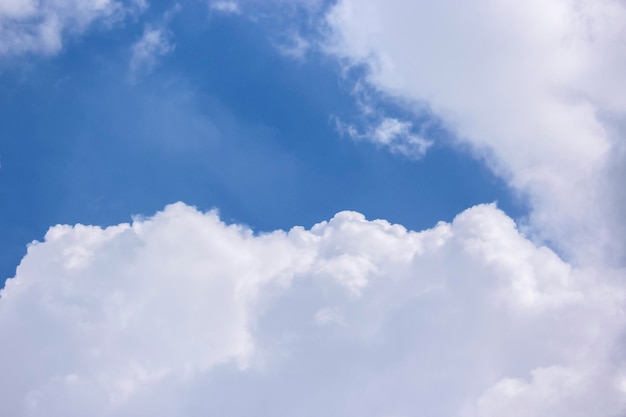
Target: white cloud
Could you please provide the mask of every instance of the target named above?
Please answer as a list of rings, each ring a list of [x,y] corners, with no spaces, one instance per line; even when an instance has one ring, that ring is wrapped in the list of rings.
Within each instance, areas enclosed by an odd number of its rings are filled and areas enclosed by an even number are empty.
[[[127,15],[143,11],[147,6],[144,1],[86,0],[45,0],[41,1],[27,0],[0,0],[0,55],[13,55],[26,53],[49,54],[57,53],[63,46],[64,37],[83,33],[96,22],[109,25],[123,19]]]
[[[216,11],[227,14],[237,14],[241,13],[240,7],[238,2],[230,0],[219,0],[215,1],[209,1],[209,8]]]
[[[342,135],[346,135],[356,140],[365,140],[380,146],[387,147],[391,152],[401,154],[409,158],[418,159],[424,156],[429,147],[434,143],[413,132],[413,124],[410,122],[391,117],[384,117],[376,124],[367,126],[366,130],[362,132],[354,125],[346,123],[336,118],[334,119],[337,129]]]
[[[158,60],[172,52],[176,47],[170,39],[170,35],[167,29],[155,27],[146,27],[142,36],[136,43],[132,45],[132,55],[130,61],[130,69],[132,74],[136,75],[140,72],[148,72],[152,70],[158,62]]]
[[[625,14],[622,3],[605,1],[455,2],[340,0],[327,17],[331,36],[329,51],[344,59],[370,65],[369,84],[412,105],[419,114],[427,105],[463,139],[489,155],[493,169],[531,197],[533,232],[554,239],[576,257],[568,264],[547,247],[536,245],[518,231],[514,221],[492,205],[476,206],[422,233],[346,211],[307,230],[301,227],[256,236],[244,226],[223,224],[215,213],[204,214],[179,203],[150,218],[104,229],[91,226],[53,226],[44,242],[31,245],[16,274],[0,295],[0,414],[14,416],[151,416],[262,415],[387,416],[416,415],[464,417],[525,416],[618,416],[626,407],[626,353],[623,348],[625,272],[586,260],[590,251],[623,253],[626,199],[621,182],[626,168],[621,121],[626,110],[623,88]],[[36,3],[0,0],[0,53],[54,53],[61,48],[65,34],[82,32],[95,21],[114,22],[131,7],[107,0],[76,3],[61,0]],[[376,121],[363,131],[338,121],[345,133],[411,156],[420,156],[429,145],[409,122],[381,115],[365,106],[362,112]],[[149,69],[174,47],[164,29],[148,28],[133,49],[132,70]]]
[[[315,312],[314,320],[316,324],[321,325],[336,324],[341,325],[345,325],[345,324],[341,310],[337,307],[325,307],[320,309],[316,314]]]
[[[36,8],[36,4],[34,0],[3,0],[0,4],[0,15],[11,18],[16,18],[26,16],[35,12]]]
[[[621,237],[626,227],[623,220],[610,215],[617,203],[614,196],[624,186],[606,170],[618,171],[614,156],[623,146],[624,130],[616,128],[626,113],[625,87],[626,55],[626,8],[623,3],[609,0],[536,0],[523,2],[486,0],[471,3],[463,1],[444,2],[388,0],[340,0],[327,15],[328,34],[327,51],[352,64],[366,64],[369,69],[368,82],[380,91],[409,103],[420,114],[426,107],[444,121],[463,141],[471,143],[476,151],[485,155],[493,169],[516,189],[529,195],[532,207],[531,223],[537,235],[550,239],[569,254],[583,260],[626,257],[626,244]]]
[[[546,247],[537,247],[518,233],[512,220],[492,205],[477,206],[459,215],[455,220],[418,233],[382,220],[369,221],[356,212],[344,212],[307,230],[301,227],[259,235],[239,225],[224,225],[214,212],[204,214],[179,203],[150,218],[103,229],[91,226],[53,226],[43,242],[31,245],[14,278],[8,281],[0,299],[0,414],[18,416],[117,416],[292,415],[302,412],[312,415],[413,415],[490,417],[498,415],[550,416],[611,416],[623,411],[626,398],[621,382],[626,371],[619,338],[624,328],[622,313],[623,293],[588,271],[572,268]]]
[[[282,54],[288,57],[298,60],[303,60],[307,53],[311,47],[311,43],[299,34],[294,32],[295,33],[289,33],[285,35],[285,39],[275,43],[277,50]]]

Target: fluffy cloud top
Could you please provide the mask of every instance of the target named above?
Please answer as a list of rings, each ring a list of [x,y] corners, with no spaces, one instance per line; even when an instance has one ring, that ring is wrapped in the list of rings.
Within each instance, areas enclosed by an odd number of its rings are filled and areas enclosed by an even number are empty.
[[[492,168],[531,199],[533,234],[553,240],[570,256],[571,264],[519,233],[513,220],[492,205],[476,206],[429,230],[414,232],[382,220],[369,221],[356,212],[342,212],[326,223],[257,235],[244,226],[224,224],[215,212],[202,213],[179,202],[150,218],[103,229],[95,226],[54,226],[41,243],[32,243],[16,274],[0,293],[0,414],[10,416],[147,416],[266,415],[499,417],[504,416],[620,417],[626,408],[626,353],[624,349],[624,270],[604,266],[607,259],[623,263],[626,198],[621,182],[626,168],[623,134],[626,9],[620,1],[592,0],[442,2],[387,0],[340,0],[328,12],[328,51],[349,62],[368,65],[370,85],[421,110],[427,105],[491,164]],[[44,2],[0,0],[0,54],[53,53],[61,48],[65,34],[81,33],[97,20],[109,24],[146,4],[140,2],[49,0]],[[398,152],[424,152],[426,145],[407,122],[386,118],[367,132],[369,139]],[[149,28],[133,50],[135,68],[148,68],[172,47],[163,31]]]
[[[368,65],[368,81],[379,90],[408,102],[419,112],[427,105],[463,140],[471,143],[476,151],[483,154],[496,172],[506,178],[513,187],[529,195],[533,209],[532,222],[537,233],[558,243],[560,248],[581,259],[603,258],[626,259],[626,245],[621,237],[626,227],[618,214],[625,208],[623,199],[615,198],[624,185],[613,174],[624,170],[624,133],[618,122],[626,115],[625,80],[622,75],[626,70],[626,8],[623,2],[604,0],[499,1],[494,0],[433,2],[425,1],[340,0],[326,16],[329,31],[328,50],[348,62]]]
[[[112,24],[120,20],[129,13],[135,13],[146,8],[148,4],[143,0],[44,0],[40,1],[32,0],[0,0],[0,56],[27,53],[35,53],[52,54],[58,52],[62,48],[64,35],[74,35],[82,33],[94,22],[100,22],[106,25]]]
[[[15,416],[81,416],[262,415],[356,415],[367,416],[424,414],[434,416],[617,416],[626,406],[624,357],[618,343],[623,327],[622,293],[583,270],[572,268],[546,247],[537,247],[517,232],[513,221],[492,205],[477,206],[459,215],[451,224],[443,223],[423,232],[413,232],[381,220],[369,221],[356,212],[344,212],[307,230],[301,227],[259,235],[242,226],[223,224],[215,212],[203,214],[179,202],[150,218],[103,229],[95,226],[54,226],[41,243],[32,243],[15,276],[7,282],[0,299],[0,348],[0,414]]]

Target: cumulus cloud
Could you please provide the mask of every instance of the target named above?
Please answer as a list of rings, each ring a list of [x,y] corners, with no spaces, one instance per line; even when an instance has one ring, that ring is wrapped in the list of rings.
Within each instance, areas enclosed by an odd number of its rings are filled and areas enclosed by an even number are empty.
[[[533,241],[520,232],[512,219],[492,205],[473,206],[450,222],[419,232],[347,211],[312,227],[258,234],[241,225],[223,223],[216,212],[202,213],[179,202],[152,217],[106,228],[79,225],[51,227],[44,241],[32,243],[16,274],[0,293],[0,414],[14,416],[154,416],[259,415],[390,416],[417,415],[462,417],[621,416],[626,408],[626,353],[624,349],[624,269],[604,264],[605,258],[619,259],[625,248],[623,210],[626,205],[621,173],[626,172],[623,132],[626,11],[622,3],[609,0],[448,3],[365,0],[339,0],[327,14],[328,51],[351,65],[367,64],[369,85],[420,112],[427,106],[517,189],[531,197]],[[101,1],[75,3],[0,1],[0,53],[58,52],[66,34],[81,32],[97,21],[111,22],[142,4]],[[337,120],[343,133],[417,158],[429,145],[410,122],[372,112],[377,121],[363,130]],[[149,69],[173,47],[166,30],[149,26],[133,49],[132,71]],[[535,236],[549,238],[568,253],[568,263],[549,248],[536,243]],[[233,2],[211,2],[227,12],[237,12]]]
[[[356,212],[342,212],[308,230],[301,227],[258,235],[243,226],[224,224],[215,212],[202,213],[179,202],[152,217],[106,228],[91,226],[54,226],[42,242],[31,244],[14,277],[0,293],[0,380],[0,412],[12,416],[116,416],[293,415],[299,413],[332,416],[428,415],[433,416],[615,416],[626,407],[626,369],[619,339],[623,329],[623,292],[585,270],[571,267],[548,248],[536,246],[519,233],[513,221],[492,205],[477,206],[462,213],[455,220],[418,233],[382,220],[369,221]]]
[[[614,156],[623,146],[624,130],[615,128],[626,113],[626,102],[623,95],[626,66],[626,8],[623,3],[609,0],[560,0],[519,2],[487,0],[471,3],[460,1],[444,2],[387,0],[340,0],[328,13],[326,19],[328,34],[326,50],[350,65],[367,65],[367,82],[385,94],[400,98],[420,114],[425,108],[435,113],[464,142],[472,144],[475,151],[483,156],[495,171],[519,191],[528,195],[532,206],[531,223],[537,235],[550,240],[571,256],[586,260],[624,257],[626,246],[620,235],[625,229],[624,222],[609,215],[617,203],[614,196],[624,185],[606,171],[615,172]]]
[[[136,75],[141,72],[150,72],[157,64],[159,59],[171,53],[176,48],[167,29],[159,27],[146,27],[142,36],[137,42],[133,44],[131,49],[132,53],[129,66],[132,74]]]
[[[138,0],[123,1],[107,0],[45,0],[41,1],[29,0],[1,0],[0,5],[0,56],[28,53],[47,54],[54,54],[62,48],[65,37],[79,34],[84,32],[96,22],[106,25],[110,25],[123,19],[126,15],[140,12],[147,7],[146,1]]]

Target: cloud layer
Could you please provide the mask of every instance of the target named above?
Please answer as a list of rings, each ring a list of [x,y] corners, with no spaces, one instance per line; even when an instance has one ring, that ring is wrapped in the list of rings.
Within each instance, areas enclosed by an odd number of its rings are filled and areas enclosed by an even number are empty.
[[[0,299],[0,362],[2,385],[0,409],[5,416],[112,416],[209,415],[226,412],[230,415],[406,415],[459,416],[609,416],[618,415],[626,405],[624,356],[618,344],[623,328],[622,292],[583,270],[572,268],[546,247],[537,247],[517,232],[514,222],[492,205],[477,206],[462,213],[451,224],[443,223],[423,232],[413,232],[381,220],[369,221],[357,212],[344,212],[307,230],[301,227],[256,236],[244,226],[223,224],[215,212],[201,213],[179,202],[150,218],[103,229],[95,226],[54,226],[41,243],[32,243],[14,278],[8,281]]]

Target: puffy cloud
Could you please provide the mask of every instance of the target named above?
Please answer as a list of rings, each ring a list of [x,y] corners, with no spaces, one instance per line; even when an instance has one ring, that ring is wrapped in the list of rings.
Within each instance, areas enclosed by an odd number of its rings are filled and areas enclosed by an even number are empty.
[[[112,0],[45,0],[41,1],[27,0],[0,0],[0,56],[27,53],[54,54],[62,48],[65,35],[77,35],[85,31],[95,22],[110,25],[122,19],[129,13],[136,13],[146,8],[148,4],[141,0],[116,1]]]
[[[301,227],[258,235],[244,226],[223,224],[215,212],[203,213],[178,202],[151,218],[136,218],[133,223],[104,228],[92,226],[54,226],[43,241],[32,243],[16,274],[0,293],[0,380],[0,410],[3,415],[19,416],[232,415],[413,415],[417,412],[434,416],[578,416],[586,410],[599,417],[617,415],[626,404],[624,358],[619,343],[623,329],[623,291],[607,279],[592,272],[570,266],[547,247],[537,247],[518,232],[513,221],[491,204],[467,209],[454,220],[417,233],[383,220],[368,221],[360,213],[344,212],[307,230]]]
[[[567,0],[531,1],[485,0],[470,3],[462,1],[437,2],[425,1],[341,0],[329,10],[326,20],[328,30],[327,51],[352,65],[367,64],[369,83],[383,93],[403,100],[419,113],[428,107],[462,140],[472,144],[475,151],[483,156],[497,173],[507,179],[514,188],[528,195],[532,206],[531,223],[537,236],[551,240],[570,255],[582,260],[609,258],[613,260],[626,256],[626,244],[623,239],[624,221],[610,214],[616,210],[616,197],[624,185],[611,174],[622,169],[624,159],[614,163],[614,156],[623,146],[624,131],[617,122],[626,115],[626,101],[621,93],[626,87],[623,74],[626,70],[626,8],[623,2],[608,0]]]
[[[519,233],[513,220],[492,205],[476,206],[429,230],[414,232],[382,220],[369,221],[356,212],[344,212],[307,230],[301,227],[259,235],[243,226],[223,224],[215,212],[203,213],[179,203],[152,217],[104,229],[93,226],[54,226],[43,241],[31,245],[17,272],[0,294],[0,414],[15,416],[149,416],[262,415],[389,416],[415,415],[472,417],[513,416],[619,416],[626,407],[626,353],[624,349],[624,271],[595,262],[613,249],[615,258],[623,257],[626,199],[621,182],[626,169],[622,120],[626,107],[623,91],[625,10],[621,2],[583,0],[455,2],[340,0],[326,16],[329,30],[328,51],[353,64],[368,64],[368,84],[420,112],[428,106],[515,188],[531,196],[533,234],[552,239],[574,256],[571,264]],[[41,3],[0,0],[0,53],[55,53],[62,45],[63,35],[85,31],[94,21],[112,22],[144,3],[47,1]],[[362,113],[377,120],[362,132],[349,124],[337,124],[348,134],[415,157],[423,154],[428,144],[408,121],[383,116],[365,105]],[[165,29],[149,27],[134,48],[130,70],[148,69],[173,48]],[[228,13],[233,2],[211,2]],[[300,3],[319,11],[319,1]]]

